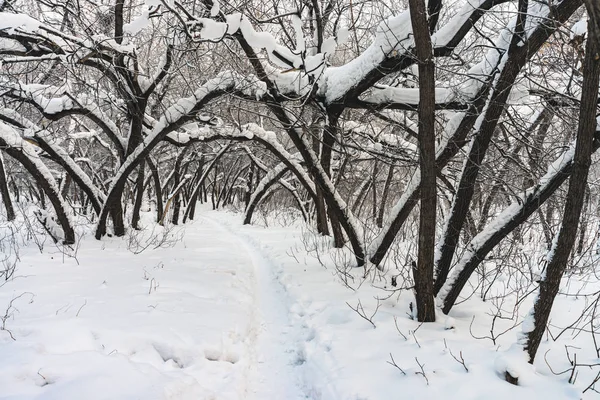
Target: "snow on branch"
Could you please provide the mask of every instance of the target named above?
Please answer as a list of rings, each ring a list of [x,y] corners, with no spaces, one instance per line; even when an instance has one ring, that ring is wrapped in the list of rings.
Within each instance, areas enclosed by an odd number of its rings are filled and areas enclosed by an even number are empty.
[[[348,102],[347,106],[351,108],[358,107],[363,108],[370,107],[384,107],[387,109],[412,110],[416,110],[419,103],[419,88],[408,88],[394,87],[386,85],[376,85],[358,100]],[[469,107],[468,103],[459,100],[461,96],[456,96],[452,90],[447,88],[435,88],[435,95],[436,109],[457,110],[465,109]]]
[[[571,171],[575,152],[575,142],[564,152],[549,166],[545,175],[541,177],[536,185],[529,188],[485,226],[482,231],[473,238],[467,246],[465,251],[437,296],[442,304],[451,290],[456,289],[454,284],[462,274],[469,273],[469,270],[475,268],[478,263],[485,258],[495,245],[521,222],[531,215],[569,176]],[[595,136],[596,141],[600,140],[600,131],[596,131]],[[598,149],[598,142],[596,142],[594,150]]]
[[[30,103],[47,118],[52,120],[56,120],[68,115],[77,114],[87,117],[100,127],[117,147],[118,150],[121,154],[126,145],[126,140],[119,134],[119,129],[111,119],[107,117],[98,104],[89,96],[83,93],[75,97],[63,88],[48,85],[15,83],[13,82],[1,82],[0,89],[6,90],[5,95],[14,99],[24,101]]]
[[[38,126],[15,111],[7,108],[0,108],[0,119],[12,122],[23,129],[23,137],[28,138],[32,138],[52,153],[51,156],[58,159],[56,161],[67,168],[75,180],[80,182],[85,186],[84,189],[92,194],[97,204],[101,204],[105,199],[105,195],[99,190],[92,180],[71,157],[66,150],[57,143],[57,140],[52,133]]]
[[[69,209],[68,205],[63,200],[57,183],[51,172],[40,158],[38,152],[33,144],[23,138],[16,129],[3,122],[0,122],[0,144],[6,148],[13,149],[19,151],[31,164],[35,168],[35,172],[43,179],[50,190],[56,195],[55,197],[60,201],[62,209],[65,211]],[[67,220],[69,225],[73,226],[72,217],[66,212],[64,216]]]

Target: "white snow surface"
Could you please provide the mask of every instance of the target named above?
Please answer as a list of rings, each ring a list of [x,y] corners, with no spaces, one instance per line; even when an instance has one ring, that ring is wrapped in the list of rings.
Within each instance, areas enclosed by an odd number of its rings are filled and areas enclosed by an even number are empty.
[[[241,215],[213,210],[200,207],[195,221],[170,231],[177,243],[134,254],[136,240],[142,247],[152,235],[161,237],[164,229],[149,222],[151,215],[145,215],[146,230],[129,237],[95,241],[91,235],[83,236],[74,259],[47,244],[43,254],[34,246],[22,246],[16,278],[0,285],[0,307],[3,311],[13,301],[4,330],[0,330],[0,399],[124,399],[315,400],[470,399],[581,399],[581,390],[550,372],[543,360],[530,367],[513,345],[519,332],[512,331],[501,337],[496,345],[484,340],[475,340],[470,333],[484,335],[490,325],[484,314],[489,304],[474,300],[462,304],[450,317],[439,316],[438,322],[422,325],[407,316],[408,303],[414,300],[409,291],[392,297],[382,295],[383,283],[351,282],[356,290],[346,289],[335,272],[331,256],[344,257],[350,254],[329,249],[328,240],[307,232],[303,225],[241,226]],[[373,320],[375,328],[349,308],[360,300],[369,316],[377,306],[376,296],[382,298]],[[548,363],[561,371],[565,365],[563,343],[548,353]],[[506,383],[501,374],[508,369],[521,379],[520,387]],[[314,255],[307,253],[304,243],[321,251],[322,266]],[[389,364],[391,354],[404,373]],[[467,371],[452,355],[465,359]]]

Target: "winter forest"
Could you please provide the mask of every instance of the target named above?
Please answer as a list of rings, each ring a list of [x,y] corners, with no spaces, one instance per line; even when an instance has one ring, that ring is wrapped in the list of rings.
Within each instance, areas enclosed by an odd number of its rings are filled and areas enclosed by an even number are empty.
[[[251,400],[532,399],[591,399],[600,397],[600,173],[595,152],[600,148],[600,2],[589,0],[0,0],[0,399],[247,399]]]

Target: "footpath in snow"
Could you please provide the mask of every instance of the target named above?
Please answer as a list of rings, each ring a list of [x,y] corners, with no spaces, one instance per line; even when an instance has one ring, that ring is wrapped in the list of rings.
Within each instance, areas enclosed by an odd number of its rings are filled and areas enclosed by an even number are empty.
[[[471,316],[485,314],[477,305],[465,304],[450,318],[441,315],[436,323],[421,325],[407,314],[410,292],[387,292],[384,283],[348,277],[348,287],[342,283],[334,265],[342,263],[345,255],[327,250],[327,239],[317,238],[300,227],[273,227],[242,226],[239,214],[205,211],[194,222],[172,229],[165,243],[147,242],[152,232],[98,241],[86,236],[73,256],[65,256],[54,246],[46,242],[42,254],[35,245],[21,246],[16,277],[0,286],[0,315],[4,315],[0,337],[0,399],[113,400],[145,399],[354,400],[421,399],[581,399],[581,390],[552,374],[543,362],[534,368],[522,368],[519,388],[505,382],[495,369],[499,359],[517,338],[512,331],[495,341],[473,339],[473,335],[489,333],[489,321],[473,320]],[[564,344],[557,344],[556,349],[549,348],[547,363],[557,370],[564,370]],[[352,308],[360,309],[367,318],[361,318]]]
[[[99,242],[90,238],[83,241],[76,258],[65,258],[48,244],[42,254],[35,248],[24,248],[16,279],[0,288],[0,305],[5,308],[14,298],[4,330],[0,332],[0,399],[129,399],[307,399],[302,379],[302,362],[296,343],[299,334],[290,323],[287,297],[272,274],[269,262],[258,250],[211,218],[202,218],[172,234],[184,238],[172,247],[150,248],[138,255],[129,251],[143,245],[117,239]]]

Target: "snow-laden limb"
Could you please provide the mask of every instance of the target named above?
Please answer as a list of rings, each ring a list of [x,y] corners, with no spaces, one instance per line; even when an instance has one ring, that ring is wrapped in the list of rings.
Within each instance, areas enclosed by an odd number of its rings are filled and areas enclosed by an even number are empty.
[[[496,63],[498,72],[495,76],[493,83],[494,89],[490,91],[489,98],[480,116],[475,123],[473,135],[460,177],[460,181],[454,197],[445,233],[442,239],[440,256],[436,263],[437,278],[436,289],[441,289],[450,270],[452,258],[456,252],[461,231],[463,230],[468,217],[469,209],[474,193],[474,187],[484,159],[496,130],[499,120],[507,106],[509,95],[521,70],[525,66],[528,59],[548,39],[550,31],[546,25],[545,20],[539,21],[536,27],[531,34],[529,39],[524,39],[519,27],[522,21],[519,15],[510,21],[499,36],[498,51],[496,55],[492,55],[492,61]],[[577,1],[564,0],[556,10],[557,22],[564,22],[578,7]],[[480,67],[489,68],[486,63]],[[521,40],[525,40],[524,46]]]
[[[472,273],[494,247],[514,229],[522,223],[554,193],[570,175],[576,147],[572,144],[569,149],[562,153],[549,167],[545,175],[541,177],[536,185],[529,188],[515,201],[507,207],[485,226],[483,230],[472,239],[438,294],[438,299],[442,306],[445,313],[449,312]],[[600,130],[595,133],[596,141],[600,140]],[[594,151],[598,149],[598,142],[595,143]]]
[[[28,50],[32,48],[33,52],[26,51],[23,55],[64,54],[76,55],[82,57],[91,52],[126,55],[134,53],[135,49],[134,45],[126,45],[118,44],[113,38],[100,34],[93,35],[84,39],[62,31],[27,15],[19,13],[0,12],[0,37],[17,41]]]
[[[414,43],[412,35],[412,27],[409,12],[405,11],[398,15],[391,17],[380,23],[376,31],[375,39],[366,50],[354,59],[342,66],[329,68],[325,71],[320,91],[324,96],[327,102],[331,103],[343,97],[350,89],[359,85],[372,70],[376,68],[387,58],[409,53]]]
[[[26,140],[12,127],[0,121],[0,146],[13,158],[22,164],[41,186],[51,202],[57,215],[63,232],[61,236],[65,244],[71,244],[75,242],[75,237],[73,229],[73,223],[70,214],[68,213],[69,207],[62,197],[58,186],[53,175],[47,167],[41,160],[34,146]]]
[[[312,198],[316,197],[314,183],[302,165],[301,159],[297,153],[293,154],[289,153],[281,143],[274,132],[268,131],[254,123],[250,123],[241,127],[241,131],[233,126],[221,126],[217,127],[209,126],[197,126],[192,129],[185,129],[185,132],[172,132],[167,136],[172,140],[176,140],[179,145],[184,145],[191,142],[207,142],[221,139],[237,141],[249,141],[253,140],[263,145],[293,172]],[[289,190],[295,190],[291,185],[284,180],[280,182]],[[268,170],[268,168],[260,164],[261,169]],[[190,128],[194,124],[188,124],[186,128]],[[173,172],[165,181],[168,181]]]
[[[507,2],[505,1],[494,1],[492,2],[484,0],[466,0],[463,5],[448,22],[435,32],[432,36],[432,43],[434,47],[438,49],[448,47],[452,47],[456,46],[457,34],[468,27],[475,23],[479,16],[492,7]]]
[[[226,143],[228,144],[223,145],[219,151],[214,157],[211,161],[202,172],[202,174],[195,184],[194,189],[191,191],[190,196],[191,201],[196,201],[199,195],[200,190],[203,186],[205,180],[216,164],[219,160],[228,150],[230,148],[231,142]],[[187,219],[189,217],[193,219],[193,211],[195,208],[195,204],[189,204],[185,211],[183,221],[185,222]],[[163,215],[163,219],[166,214],[166,207]]]
[[[89,176],[69,155],[51,136],[47,130],[37,131],[35,136],[43,149],[52,156],[55,161],[60,164],[66,169],[73,179],[80,187],[84,191],[90,196],[90,200],[96,212],[99,213],[102,205],[105,201],[106,197],[93,182]]]
[[[369,107],[384,107],[388,109],[417,110],[419,102],[419,88],[404,88],[385,85],[376,85],[358,100],[347,103],[347,107],[358,107],[362,108]],[[451,89],[445,88],[435,88],[435,95],[436,109],[444,109],[451,110],[464,109],[468,108],[468,104],[462,102]]]
[[[353,100],[382,78],[390,73],[407,67],[414,63],[413,50],[412,30],[409,13],[405,11],[380,23],[376,33],[376,37],[371,45],[355,59],[340,67],[331,67],[326,70],[323,79],[326,83],[321,90],[330,105],[343,99]],[[432,35],[435,56],[448,55],[454,49],[486,11],[508,0],[466,0],[462,10],[458,13],[443,27]]]
[[[194,129],[183,132],[173,132],[166,136],[172,140],[176,140],[179,145],[184,145],[190,142],[207,142],[222,139],[238,141],[249,141],[253,140],[263,145],[293,172],[312,198],[316,197],[314,183],[302,165],[301,159],[297,153],[293,154],[289,153],[279,140],[274,132],[268,131],[254,123],[250,123],[243,126],[241,130],[231,126],[222,126],[218,127],[206,126],[201,126]]]
[[[492,84],[489,80],[489,76],[494,76],[493,71],[497,70],[500,66],[502,57],[506,52],[510,43],[510,30],[504,29],[497,39],[496,48],[491,48],[484,56],[481,61],[470,69],[467,80],[461,86],[459,90],[466,103],[473,103],[486,92],[486,87]],[[406,213],[406,206],[415,203],[420,183],[420,172],[416,171],[410,181],[409,185],[401,197],[396,204],[390,211],[383,228],[380,233],[370,245],[371,254],[378,250],[387,234],[396,222],[401,213]],[[454,141],[453,138],[463,131],[467,131],[462,123],[472,118],[472,113],[456,113],[446,126],[442,135],[443,141],[438,147],[436,154],[437,161],[444,156],[449,144]],[[444,165],[439,165],[440,169]],[[485,105],[481,109],[480,111],[484,109]]]
[[[77,106],[72,97],[65,94],[55,96],[47,97],[46,93],[56,94],[64,91],[59,88],[48,85],[32,84],[26,84],[19,82],[2,82],[1,86],[2,90],[8,91],[7,95],[11,97],[25,100],[29,102],[44,114],[50,115],[57,114],[76,108]]]
[[[284,174],[288,171],[288,167],[284,163],[280,163],[269,170],[261,180],[250,197],[246,211],[246,215],[244,220],[244,224],[250,224],[254,209],[258,206],[261,200],[273,185],[282,178]]]
[[[436,158],[440,170],[454,156],[464,144],[467,132],[473,127],[480,131],[485,120],[489,125],[497,120],[499,116],[489,116],[487,112],[491,101],[495,101],[498,96],[508,96],[509,90],[518,72],[513,69],[523,64],[547,39],[555,29],[557,25],[550,27],[542,20],[538,20],[537,29],[527,38],[533,47],[526,51],[520,47],[509,54],[508,50],[511,44],[512,31],[509,26],[514,26],[514,18],[500,33],[496,41],[496,47],[491,48],[485,55],[482,60],[469,71],[470,78],[461,85],[460,92],[469,96],[467,102],[473,102],[474,109],[469,112],[456,114],[455,119],[446,128],[443,137],[448,145],[438,147]],[[383,228],[370,246],[371,261],[378,265],[382,260],[393,239],[417,202],[419,186],[414,178],[410,181],[416,183],[410,187],[410,193],[405,192],[387,218]],[[564,0],[553,10],[556,14],[554,19],[551,14],[545,17],[561,22],[567,19],[578,7],[577,0]],[[504,70],[505,65],[510,65],[513,70]],[[494,113],[498,113],[499,109],[495,108]]]
[[[296,94],[306,93],[310,86],[306,77],[310,77],[318,86],[318,96],[324,98],[327,104],[337,103],[342,99],[356,101],[361,93],[370,88],[379,80],[390,73],[414,64],[412,30],[409,13],[404,11],[397,15],[387,18],[378,25],[373,41],[364,52],[344,65],[328,68],[326,60],[335,52],[337,45],[347,40],[348,32],[344,29],[340,29],[335,36],[325,39],[320,47],[320,53],[304,56],[301,50],[305,48],[304,37],[298,28],[299,22],[298,16],[292,16],[292,24],[295,28],[296,36],[296,49],[292,50],[282,44],[269,32],[257,31],[248,17],[238,13],[194,19],[185,23],[189,35],[198,40],[219,41],[229,35],[240,34],[251,48],[266,50],[270,63],[284,70],[285,74],[274,72],[268,74],[278,86],[287,91],[293,90]],[[451,52],[484,13],[496,5],[508,0],[467,0],[461,10],[441,29],[433,37],[436,55],[443,55]],[[166,7],[177,14],[174,8],[163,1]]]
[[[120,156],[123,156],[126,143],[125,139],[120,135],[119,129],[113,121],[104,113],[99,105],[89,96],[82,94],[75,96],[72,95],[64,88],[46,85],[17,83],[13,82],[2,82],[0,85],[1,90],[6,90],[5,95],[13,99],[25,101],[32,105],[46,118],[52,120],[57,120],[70,115],[80,115],[89,119],[101,128],[111,141],[115,145]]]
[[[249,148],[245,146],[245,150],[254,163],[264,172],[269,172],[270,168],[263,164],[261,160],[256,157],[250,150]],[[299,191],[285,179],[279,179],[279,183],[286,189],[291,192],[297,193]],[[297,154],[290,154],[291,159],[299,159],[301,155]],[[310,196],[314,196],[314,188],[315,187],[311,186],[311,190],[308,191]]]
[[[231,71],[224,71],[207,81],[189,97],[180,99],[165,110],[163,114],[143,139],[141,143],[132,151],[120,167],[113,180],[98,222],[96,233],[98,239],[105,234],[107,217],[109,210],[116,202],[120,202],[126,179],[140,163],[154,148],[159,143],[169,134],[178,130],[191,121],[197,119],[197,114],[210,100],[231,92],[236,92],[244,96],[259,98],[266,94],[266,85],[251,75],[243,76]]]
[[[254,138],[266,145],[273,151],[282,156],[281,160],[291,166],[290,168],[299,179],[303,185],[309,192],[314,199],[315,195],[315,189],[313,181],[310,176],[303,167],[298,157],[289,153],[277,138],[276,134],[272,131],[268,131],[253,122],[242,126],[242,131],[245,136],[252,139]]]
[[[300,197],[297,188],[281,177],[279,177],[275,180],[283,187],[290,192],[295,199],[302,214],[305,221],[308,221],[309,217],[305,207],[304,201]],[[259,160],[250,150],[247,146],[244,146],[244,149],[252,161],[259,168],[265,173],[269,173],[270,169]],[[245,219],[245,223],[250,223],[250,218],[248,218],[248,212],[247,210]],[[254,196],[255,198],[254,192],[248,203],[251,204],[253,201]],[[314,193],[308,191],[309,195],[314,198]],[[281,164],[285,165],[285,163],[281,163],[274,168],[278,168]],[[258,189],[258,186],[255,190],[255,193]],[[286,166],[286,169],[290,168]]]
[[[96,186],[90,178],[69,155],[67,151],[57,144],[55,139],[52,133],[38,126],[12,109],[0,108],[0,119],[20,128],[24,129],[24,137],[31,137],[35,139],[41,148],[45,151],[59,164],[64,167],[74,180],[89,197],[92,204],[96,212],[100,212],[101,206],[105,199],[105,195]],[[89,133],[84,134],[89,135]]]

